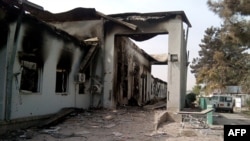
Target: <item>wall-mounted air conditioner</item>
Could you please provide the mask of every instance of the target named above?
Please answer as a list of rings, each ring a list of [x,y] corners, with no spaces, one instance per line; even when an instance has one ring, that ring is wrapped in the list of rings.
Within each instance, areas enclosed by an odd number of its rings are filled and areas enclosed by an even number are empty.
[[[92,85],[91,88],[90,88],[92,93],[96,93],[100,94],[101,92],[101,86],[99,85]]]
[[[77,78],[77,82],[82,83],[86,82],[85,81],[85,74],[83,73],[78,73]]]

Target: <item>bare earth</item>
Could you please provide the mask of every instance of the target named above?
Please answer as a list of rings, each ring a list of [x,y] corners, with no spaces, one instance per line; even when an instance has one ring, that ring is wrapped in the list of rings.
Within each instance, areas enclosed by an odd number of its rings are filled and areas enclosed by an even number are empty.
[[[27,139],[31,141],[63,141],[61,140],[70,141],[183,141],[200,141],[198,140],[207,141],[223,141],[223,130],[194,129],[187,125],[184,129],[181,128],[180,123],[174,122],[165,122],[159,126],[158,130],[155,130],[155,117],[163,110],[144,110],[138,107],[125,107],[115,110],[91,110],[72,114],[69,116],[62,122],[47,129],[43,129],[31,128],[27,130],[21,135],[19,135],[18,140]]]

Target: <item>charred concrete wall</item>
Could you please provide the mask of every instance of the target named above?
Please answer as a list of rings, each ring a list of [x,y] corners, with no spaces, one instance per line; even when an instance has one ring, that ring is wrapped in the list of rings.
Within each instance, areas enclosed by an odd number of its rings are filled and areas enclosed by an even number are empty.
[[[89,38],[98,37],[99,40],[102,40],[103,38],[103,20],[86,20],[82,21],[75,21],[65,22],[61,22],[49,23],[56,27],[60,29],[65,31],[71,35],[76,37],[81,40],[87,39]]]
[[[3,119],[5,113],[11,112],[10,115],[10,119],[15,119],[24,117],[44,115],[54,113],[65,107],[69,107],[88,108],[90,105],[90,95],[87,91],[89,88],[89,83],[90,79],[86,80],[85,90],[79,94],[79,83],[77,83],[76,78],[79,71],[79,65],[86,55],[89,49],[89,47],[72,36],[67,33],[50,26],[30,16],[23,15],[19,31],[20,32],[16,32],[17,19],[12,19],[10,22],[8,18],[2,18],[6,21],[8,32],[6,44],[1,42],[0,52],[1,56],[0,66],[1,70],[0,78],[1,82],[1,101],[0,105],[1,119]],[[7,112],[5,108],[6,103],[4,103],[6,93],[5,89],[6,83],[6,77],[3,75],[7,73],[5,70],[10,57],[11,53],[15,53],[13,69],[13,76],[11,89],[11,109]],[[17,48],[16,52],[12,52],[13,45],[15,44]],[[13,15],[9,15],[9,17],[13,17]],[[16,36],[16,40],[12,39]]]
[[[12,11],[8,20],[10,20],[7,43],[2,40],[0,42],[0,47],[7,47],[5,52],[3,48],[2,54],[7,53],[5,57],[8,62],[12,46],[17,47],[17,53],[15,57],[13,72],[14,74],[12,90],[11,107],[14,112],[13,117],[19,117],[49,113],[55,111],[61,107],[68,106],[82,107],[95,106],[93,107],[102,106],[106,108],[115,108],[116,102],[125,103],[133,96],[141,105],[157,92],[152,92],[152,88],[158,86],[152,83],[150,71],[150,62],[145,58],[141,57],[139,49],[127,49],[135,45],[126,39],[124,49],[119,50],[115,38],[117,35],[135,37],[138,35],[144,35],[143,41],[159,34],[169,34],[169,45],[168,51],[169,56],[174,55],[178,55],[178,61],[168,62],[168,110],[179,111],[183,106],[185,90],[186,74],[186,51],[183,30],[183,13],[173,13],[169,16],[159,13],[160,17],[156,17],[147,16],[143,18],[139,18],[132,16],[132,21],[127,18],[129,23],[121,23],[122,20],[115,20],[104,15],[105,19],[98,17],[91,20],[81,19],[81,21],[66,19],[58,23],[49,23],[54,26],[40,27],[45,24],[34,19],[33,23],[27,22],[22,22],[20,29],[16,32],[18,14],[14,15],[15,11]],[[80,72],[86,74],[87,81],[83,84],[74,83],[74,77],[79,70],[79,65],[87,51],[78,42],[93,37],[98,37],[101,45],[96,57],[91,60],[87,68]],[[125,67],[127,71],[121,72],[117,70]],[[45,107],[37,106],[42,104],[46,101]],[[6,65],[6,61],[2,60],[1,65]],[[5,101],[5,97],[1,96],[0,101]],[[5,80],[4,76],[0,74],[0,79]],[[5,69],[1,69],[2,73],[6,73]],[[62,29],[67,34],[61,34]],[[4,30],[0,35],[3,36],[5,32]],[[19,38],[13,39],[16,34]],[[126,55],[122,54],[125,48]],[[122,62],[117,58],[121,56]],[[136,25],[131,28],[131,23]],[[122,78],[118,78],[120,74]],[[0,17],[5,14],[0,14]],[[1,26],[6,26],[2,23]],[[5,109],[1,106],[0,109]],[[49,109],[52,105],[53,108]],[[61,30],[57,30],[56,27]]]
[[[160,98],[166,98],[167,96],[167,83],[157,78],[154,78],[152,75],[151,80],[151,95],[154,96],[150,98],[152,99],[153,97]]]
[[[128,37],[116,36],[115,41],[115,58],[116,56],[115,63],[115,73],[114,71],[115,76],[114,96],[117,104],[141,105],[152,99],[156,97],[166,97],[166,92],[167,88],[166,86],[166,82],[160,81],[159,79],[152,77],[151,72],[151,63],[145,54],[145,52],[135,45]]]
[[[7,70],[6,71],[7,61],[7,55],[6,44],[7,46],[8,29],[9,29],[7,24],[5,23],[3,19],[0,19],[0,67],[1,65],[0,70],[0,102],[0,120],[2,120],[4,119],[5,105],[5,91],[6,83],[1,83],[4,82],[6,80],[6,76]]]
[[[170,55],[177,55],[178,59],[177,61],[168,61],[168,69],[166,72],[168,72],[167,105],[167,109],[174,112],[179,111],[184,108],[184,104],[186,85],[187,66],[186,62],[187,62],[186,50],[184,34],[183,21],[185,18],[181,12],[179,16],[177,11],[173,16],[164,18],[166,16],[162,15],[163,19],[159,17],[154,20],[149,16],[143,17],[142,18],[141,14],[135,16],[131,15],[131,21],[129,16],[125,16],[124,21],[134,24],[138,26],[138,30],[133,30],[126,28],[122,26],[111,24],[107,25],[105,29],[109,29],[105,34],[105,45],[104,70],[105,73],[104,78],[104,98],[103,102],[104,107],[110,108],[114,108],[116,104],[115,98],[112,97],[116,91],[114,91],[115,86],[114,86],[116,79],[114,79],[116,74],[114,72],[116,55],[115,47],[113,44],[115,41],[114,36],[119,35],[134,37],[139,37],[139,41],[143,34],[147,36],[141,39],[146,40],[153,36],[151,35],[164,34],[168,34],[168,48],[166,48],[166,53],[168,53],[168,60],[171,60]],[[135,35],[137,36],[130,36]]]
[[[103,26],[104,22],[101,18],[101,20],[86,20],[78,21],[50,23],[51,24],[56,27],[60,29],[65,31],[71,35],[76,37],[80,40],[96,37],[98,38],[100,46],[98,51],[95,57],[91,61],[89,64],[89,75],[89,80],[88,85],[91,87],[86,92],[90,94],[90,103],[91,107],[98,107],[102,106],[103,98],[102,92],[103,86],[103,77],[104,73],[103,71],[103,67],[104,61],[103,63],[104,51],[104,33]],[[97,89],[98,86],[98,91],[93,91],[93,89]]]
[[[168,110],[174,112],[179,111],[184,108],[185,100],[186,89],[187,69],[187,59],[185,42],[183,24],[182,18],[180,16],[176,16],[176,18],[169,21],[168,25],[166,26],[169,32],[169,37],[168,41],[169,41],[168,45],[169,47],[168,51],[169,55],[173,54],[177,54],[178,58],[178,62],[173,62],[169,61],[168,64],[168,92],[167,97],[168,95],[167,106]]]

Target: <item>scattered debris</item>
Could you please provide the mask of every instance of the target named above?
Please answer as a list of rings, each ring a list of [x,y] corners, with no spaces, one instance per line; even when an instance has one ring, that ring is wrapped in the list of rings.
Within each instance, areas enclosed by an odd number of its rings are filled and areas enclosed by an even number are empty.
[[[58,131],[62,128],[58,127],[50,127],[50,129],[45,129],[40,132],[42,133],[58,133]]]
[[[159,131],[155,132],[154,132],[150,134],[145,134],[145,136],[154,137],[166,136],[167,134],[167,133]]]
[[[168,117],[169,116],[167,111],[160,111],[160,113],[155,113],[155,130],[157,130],[160,125],[161,124],[166,121],[167,121]]]
[[[111,115],[106,115],[108,116],[104,116],[103,119],[108,120],[112,120],[114,117]]]
[[[84,116],[91,116],[91,113],[87,112],[84,112]]]
[[[119,137],[123,135],[122,133],[118,132],[113,132],[111,133],[117,137]]]
[[[90,134],[90,132],[88,131],[82,131],[74,133],[77,135],[81,135]]]
[[[25,133],[19,136],[19,137],[23,139],[32,139],[33,135],[34,137],[34,132],[30,131],[25,131],[27,132],[23,132]]]
[[[142,108],[134,107],[126,107],[119,109],[115,113],[111,110],[94,110],[88,113],[92,115],[85,115],[86,111],[80,113],[67,115],[69,118],[51,127],[45,128],[32,128],[25,130],[19,130],[8,135],[5,135],[5,138],[0,138],[0,140],[23,140],[38,141],[47,140],[51,141],[66,140],[73,140],[94,141],[98,140],[107,141],[114,140],[118,141],[130,140],[128,141],[143,140],[183,140],[187,141],[200,140],[210,140],[223,141],[223,130],[213,130],[208,132],[208,134],[201,134],[200,131],[202,130],[190,129],[190,128],[182,130],[182,132],[179,132],[181,128],[180,123],[176,122],[169,122],[166,110],[143,110]],[[158,126],[157,130],[155,130],[156,121],[158,121]],[[105,117],[112,118],[112,120],[104,120]]]
[[[75,137],[81,137],[88,138],[86,137],[85,136],[72,133],[73,134],[69,134],[55,133],[50,133],[52,134],[48,134],[55,138],[61,139]]]
[[[197,134],[192,130],[182,130],[183,131],[179,134],[182,136],[191,137],[197,136]]]
[[[105,128],[111,128],[116,126],[116,124],[111,123],[113,124],[109,124],[105,126],[103,127]]]

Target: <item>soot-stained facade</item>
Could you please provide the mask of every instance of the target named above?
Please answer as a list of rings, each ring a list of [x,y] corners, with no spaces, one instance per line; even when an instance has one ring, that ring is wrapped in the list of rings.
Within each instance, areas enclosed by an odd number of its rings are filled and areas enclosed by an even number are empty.
[[[1,14],[0,24],[2,32],[0,33],[4,40],[1,40],[0,52],[1,56],[1,72],[0,76],[1,84],[0,96],[1,104],[0,103],[1,120],[10,120],[20,118],[45,115],[56,113],[61,109],[66,107],[89,108],[90,95],[88,91],[89,85],[88,85],[90,77],[89,74],[85,75],[85,81],[80,79],[81,74],[85,74],[89,69],[89,65],[85,62],[92,57],[97,50],[98,44],[98,40],[90,41],[92,40],[84,39],[80,40],[75,37],[44,22],[31,15],[25,13],[22,10],[1,2]],[[85,82],[84,86],[80,87],[81,83]]]
[[[149,101],[155,98],[162,98],[166,97],[167,89],[167,83],[162,81],[159,79],[153,77],[151,73],[151,66],[152,62],[156,60],[147,54],[128,38],[123,36],[115,36],[115,54],[117,59],[115,59],[115,69],[116,75],[114,79],[115,83],[114,91],[115,95],[115,99],[118,105],[130,104],[135,105],[143,105]]]
[[[187,56],[186,51],[187,34],[184,33],[185,29],[182,22],[187,23],[187,29],[191,26],[183,11],[151,13],[129,13],[110,15],[106,15],[99,12],[92,8],[77,8],[61,13],[54,14],[39,8],[35,8],[29,5],[16,3],[17,1],[1,0],[0,12],[0,80],[0,120],[4,121],[9,120],[53,114],[63,108],[70,107],[86,109],[93,107],[116,108],[117,105],[143,105],[153,98],[167,98],[167,109],[171,111],[178,111],[184,107],[184,96],[186,89]],[[144,41],[161,34],[168,34],[168,45],[166,45],[166,52],[169,56],[159,57],[151,56],[138,47],[131,39],[138,41]],[[168,75],[168,83],[152,76],[151,71],[151,65],[168,65],[168,70],[164,70]],[[175,61],[170,57],[174,55]]]

